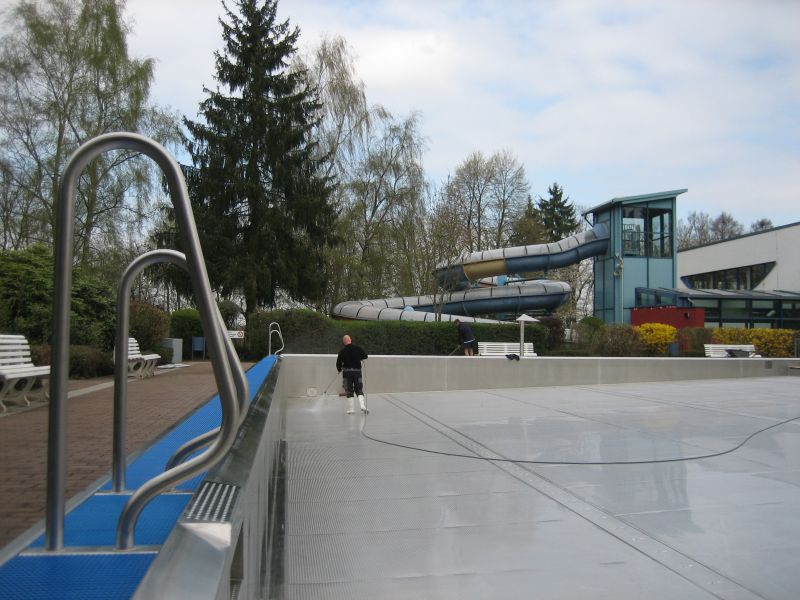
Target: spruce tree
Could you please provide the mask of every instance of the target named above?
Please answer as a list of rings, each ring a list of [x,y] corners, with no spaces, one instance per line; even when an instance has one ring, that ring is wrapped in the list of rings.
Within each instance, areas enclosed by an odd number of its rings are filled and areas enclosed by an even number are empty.
[[[548,235],[542,223],[540,214],[529,195],[528,195],[526,208],[512,221],[511,228],[512,231],[509,237],[508,246],[522,246],[549,242]]]
[[[554,242],[574,234],[577,230],[579,225],[574,206],[570,203],[568,197],[563,198],[563,188],[555,182],[548,189],[548,199],[539,198],[537,204],[539,211],[539,216],[548,236],[548,242]]]
[[[263,305],[274,306],[279,294],[302,301],[315,299],[324,291],[323,250],[332,240],[334,212],[329,200],[331,188],[316,154],[312,134],[319,106],[314,89],[308,83],[304,71],[288,69],[290,60],[295,53],[300,29],[276,20],[277,2],[273,0],[235,0],[235,12],[223,1],[223,50],[215,53],[217,90],[204,89],[208,97],[200,104],[201,121],[183,120],[193,138],[188,145],[196,173],[189,180],[193,206],[212,284],[224,295],[239,294],[244,298],[247,317]]]

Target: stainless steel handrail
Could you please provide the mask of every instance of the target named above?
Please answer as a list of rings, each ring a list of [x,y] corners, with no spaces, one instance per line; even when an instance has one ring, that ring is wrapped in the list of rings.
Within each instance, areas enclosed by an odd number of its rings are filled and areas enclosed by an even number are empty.
[[[276,332],[281,343],[281,348],[275,351],[276,355],[284,349],[285,345],[279,323],[273,321],[269,324],[268,331],[268,355],[272,355],[272,334]]]
[[[115,344],[114,408],[113,415],[112,474],[112,489],[116,492],[122,492],[126,486],[126,455],[127,417],[128,349],[127,339],[129,334],[130,312],[130,296],[134,280],[147,266],[163,262],[169,262],[186,268],[187,262],[184,254],[174,250],[160,249],[143,254],[132,261],[123,273],[118,287],[117,304],[117,320]]]
[[[69,320],[71,305],[75,203],[79,177],[89,162],[102,153],[113,150],[131,150],[140,152],[155,161],[164,173],[175,210],[175,217],[187,250],[188,269],[202,324],[213,355],[212,366],[222,405],[222,425],[220,435],[206,452],[177,467],[154,478],[134,493],[123,510],[117,529],[117,545],[123,549],[133,545],[133,524],[144,506],[159,490],[170,486],[210,467],[222,458],[233,443],[239,422],[239,408],[229,362],[224,360],[226,337],[217,325],[215,306],[184,179],[178,164],[160,144],[136,133],[110,133],[88,140],[74,152],[67,163],[59,189],[55,245],[53,348],[51,368],[48,447],[47,499],[45,521],[45,546],[48,551],[63,549],[65,505],[64,494],[66,477],[67,403],[69,359]]]
[[[126,487],[127,387],[127,366],[128,350],[127,339],[129,331],[130,311],[129,299],[134,279],[148,266],[166,261],[188,270],[188,264],[183,253],[168,249],[160,249],[145,253],[132,261],[123,273],[118,289],[117,308],[117,322],[115,356],[114,419],[114,427],[112,461],[112,489],[116,492],[124,491]],[[249,393],[247,381],[229,336],[224,335],[226,349],[225,358],[229,363],[236,389],[240,415],[240,421],[243,417]],[[203,447],[207,446],[220,431],[219,427],[187,443],[191,448],[184,457]],[[215,306],[220,328],[225,331],[224,321],[217,305]],[[166,465],[165,470],[170,468],[181,462],[170,459]],[[202,439],[204,443],[191,445],[194,441]]]
[[[227,360],[231,363],[239,406],[240,424],[246,416],[249,398],[249,386],[232,342],[228,336],[224,319],[218,310],[218,317],[221,329],[226,332],[226,352]],[[192,454],[198,450],[210,444],[219,433],[221,428],[217,427],[186,442],[177,449],[166,463],[165,470],[173,467],[181,463]]]

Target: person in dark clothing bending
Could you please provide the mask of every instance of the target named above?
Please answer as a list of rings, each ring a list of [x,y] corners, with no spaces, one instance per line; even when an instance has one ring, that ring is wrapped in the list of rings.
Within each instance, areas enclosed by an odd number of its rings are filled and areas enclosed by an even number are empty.
[[[349,335],[343,335],[343,347],[338,354],[336,363],[337,371],[343,374],[343,381],[348,400],[348,407],[347,414],[352,414],[355,412],[354,401],[354,392],[358,397],[361,411],[365,414],[369,412],[366,406],[363,389],[362,366],[361,361],[368,358],[367,353],[360,347],[352,343],[352,341]]]
[[[458,340],[463,350],[465,356],[473,356],[476,348],[477,348],[477,344],[475,336],[468,324],[457,319],[453,321],[457,328]]]

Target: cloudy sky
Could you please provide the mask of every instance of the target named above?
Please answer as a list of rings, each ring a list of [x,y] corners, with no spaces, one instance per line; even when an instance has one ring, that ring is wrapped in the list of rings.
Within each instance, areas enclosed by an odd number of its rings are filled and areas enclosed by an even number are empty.
[[[325,35],[343,35],[351,45],[370,103],[380,103],[400,117],[418,110],[427,144],[425,167],[431,181],[440,183],[471,151],[511,150],[525,166],[533,194],[545,195],[548,185],[556,180],[577,205],[593,206],[614,197],[684,188],[690,191],[679,198],[679,215],[700,209],[714,216],[725,209],[746,225],[763,216],[780,225],[800,220],[800,1],[790,0],[280,0],[279,15],[301,29],[300,50],[310,50]],[[127,16],[133,27],[130,52],[157,59],[154,100],[194,118],[204,85],[213,86],[213,51],[221,45],[219,0],[127,0]]]

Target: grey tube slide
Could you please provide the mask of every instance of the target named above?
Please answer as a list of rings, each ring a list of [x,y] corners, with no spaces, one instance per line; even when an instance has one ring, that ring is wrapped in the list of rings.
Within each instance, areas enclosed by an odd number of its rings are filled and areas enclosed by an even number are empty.
[[[532,281],[519,285],[480,287],[469,287],[473,281],[498,275],[519,274],[534,271],[544,271],[577,263],[586,258],[606,253],[609,240],[609,230],[606,223],[599,223],[591,229],[553,243],[523,246],[470,253],[450,262],[441,264],[433,272],[441,288],[459,291],[441,293],[434,296],[417,296],[342,302],[333,309],[334,316],[347,319],[380,320],[436,321],[436,308],[441,304],[441,321],[451,321],[455,319],[478,322],[498,322],[491,319],[476,318],[472,315],[499,312],[519,313],[534,309],[554,309],[567,300],[572,289],[565,282],[546,280]]]

